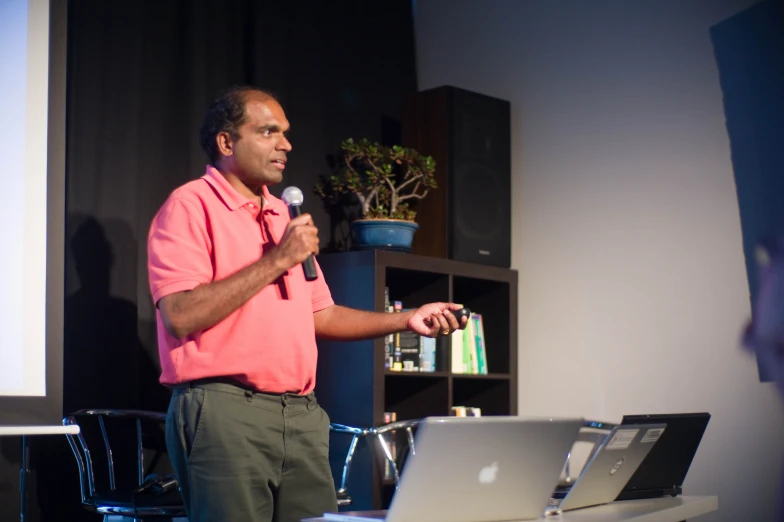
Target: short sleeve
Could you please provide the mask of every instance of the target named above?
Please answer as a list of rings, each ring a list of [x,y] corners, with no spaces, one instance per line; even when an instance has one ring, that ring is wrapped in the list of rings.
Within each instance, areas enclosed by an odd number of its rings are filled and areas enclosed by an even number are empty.
[[[316,280],[310,282],[311,288],[312,309],[314,313],[334,305],[330,290],[324,278],[324,276],[318,263],[314,257],[314,262],[318,276]]]
[[[148,270],[150,289],[155,304],[162,298],[173,293],[190,290],[201,284],[210,283],[213,279],[213,268],[211,259],[212,245],[207,229],[205,215],[200,205],[182,198],[171,197],[162,207],[152,222],[148,237]]]

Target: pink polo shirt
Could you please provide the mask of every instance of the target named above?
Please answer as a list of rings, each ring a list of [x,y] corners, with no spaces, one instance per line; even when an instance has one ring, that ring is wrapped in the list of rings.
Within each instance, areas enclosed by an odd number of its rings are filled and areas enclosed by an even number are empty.
[[[173,384],[211,377],[231,377],[259,391],[274,393],[293,392],[305,394],[314,390],[317,358],[313,313],[334,304],[329,289],[317,264],[319,278],[311,283],[305,280],[301,265],[293,267],[277,281],[268,285],[241,307],[215,326],[178,340],[166,331],[157,304],[162,297],[227,277],[258,260],[267,250],[279,242],[290,219],[287,206],[264,187],[263,195],[267,203],[261,212],[256,204],[239,194],[215,168],[208,166],[205,176],[184,185],[173,192],[154,218],[148,235],[148,265],[150,288],[156,307],[159,352],[162,369],[161,384]]]

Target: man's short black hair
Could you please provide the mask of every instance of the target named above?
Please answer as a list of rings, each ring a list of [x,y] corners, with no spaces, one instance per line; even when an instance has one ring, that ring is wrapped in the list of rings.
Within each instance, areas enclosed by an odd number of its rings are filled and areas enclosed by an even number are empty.
[[[206,113],[199,132],[200,145],[209,158],[211,164],[215,165],[221,156],[216,141],[217,133],[228,132],[234,140],[239,138],[239,128],[244,123],[246,95],[251,92],[259,92],[277,101],[277,97],[272,93],[254,86],[236,86],[223,91],[212,103]]]

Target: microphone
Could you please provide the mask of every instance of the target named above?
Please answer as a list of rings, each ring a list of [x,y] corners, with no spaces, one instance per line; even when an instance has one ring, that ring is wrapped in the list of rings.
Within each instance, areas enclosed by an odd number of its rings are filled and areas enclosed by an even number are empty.
[[[161,481],[162,477],[156,473],[152,473],[146,477],[143,483],[134,489],[133,493],[138,494],[142,493],[150,489]]]
[[[152,486],[151,489],[154,495],[161,495],[171,490],[179,487],[178,481],[175,475],[171,474],[167,474],[161,479]]]
[[[154,472],[146,477],[144,482],[139,486],[134,489],[133,494],[137,495],[145,492],[150,491],[155,495],[161,495],[171,490],[179,487],[178,481],[175,475],[171,474],[168,474],[162,477]]]
[[[299,188],[293,186],[289,186],[283,190],[281,199],[288,205],[290,216],[292,219],[302,214],[301,207],[304,200],[304,196]],[[303,269],[306,281],[312,281],[318,278],[312,253],[302,264]]]

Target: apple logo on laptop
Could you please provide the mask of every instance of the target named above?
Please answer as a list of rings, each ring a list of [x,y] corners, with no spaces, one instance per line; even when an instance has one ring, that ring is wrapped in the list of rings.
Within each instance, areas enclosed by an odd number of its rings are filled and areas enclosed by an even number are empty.
[[[482,484],[488,484],[493,483],[496,479],[497,474],[498,470],[498,466],[497,462],[494,462],[490,465],[482,468],[479,473],[479,482]]]

